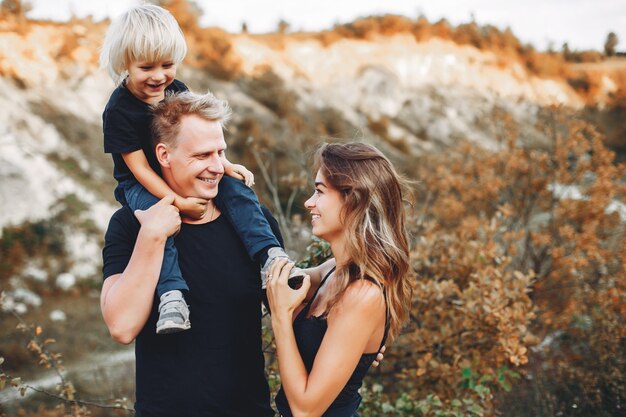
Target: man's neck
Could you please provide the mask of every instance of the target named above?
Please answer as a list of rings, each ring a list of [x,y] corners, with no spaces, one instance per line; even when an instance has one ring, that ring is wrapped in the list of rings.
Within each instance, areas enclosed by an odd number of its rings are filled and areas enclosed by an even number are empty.
[[[181,221],[186,224],[197,225],[209,223],[213,221],[218,218],[221,214],[221,210],[217,208],[213,200],[210,200],[209,203],[210,205],[207,210],[203,218],[197,220],[186,217],[181,217]]]

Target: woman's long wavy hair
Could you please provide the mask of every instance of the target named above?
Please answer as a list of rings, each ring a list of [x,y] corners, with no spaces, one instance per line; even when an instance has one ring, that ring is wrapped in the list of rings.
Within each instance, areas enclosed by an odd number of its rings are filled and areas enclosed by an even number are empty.
[[[403,193],[403,181],[387,158],[375,147],[363,142],[324,144],[315,155],[315,165],[320,171],[330,186],[339,191],[343,196],[342,220],[345,226],[345,240],[346,250],[350,260],[348,264],[338,268],[335,274],[340,283],[339,289],[327,305],[326,314],[341,297],[348,285],[356,280],[368,277],[385,289],[385,296],[389,313],[390,337],[395,337],[407,316],[413,288],[412,279],[413,275],[409,260],[409,246],[405,223],[405,215]]]

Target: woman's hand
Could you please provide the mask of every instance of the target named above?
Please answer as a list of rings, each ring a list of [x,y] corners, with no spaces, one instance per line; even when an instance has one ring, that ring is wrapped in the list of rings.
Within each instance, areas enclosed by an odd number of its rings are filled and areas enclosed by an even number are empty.
[[[308,275],[305,276],[301,286],[297,289],[291,288],[288,283],[289,275],[294,264],[286,258],[279,258],[270,265],[267,280],[267,294],[268,300],[272,314],[272,318],[283,319],[289,319],[290,323],[294,310],[304,301],[311,283]]]

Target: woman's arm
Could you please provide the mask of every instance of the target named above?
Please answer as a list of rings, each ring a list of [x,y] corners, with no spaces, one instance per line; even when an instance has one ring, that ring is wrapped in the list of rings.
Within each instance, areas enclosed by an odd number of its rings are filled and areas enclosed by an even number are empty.
[[[130,344],[139,333],[149,317],[160,272],[166,239],[180,228],[181,220],[177,210],[172,204],[173,198],[168,196],[145,211],[137,210],[135,214],[141,225],[130,260],[124,271],[120,274],[113,275],[105,279],[101,292],[101,309],[104,320],[113,339],[124,344]]]
[[[191,197],[188,198],[182,197],[175,193],[159,175],[151,168],[142,149],[136,151],[122,154],[124,161],[139,183],[149,192],[157,198],[161,199],[168,195],[174,196],[174,204],[180,211],[184,215],[196,220],[202,219],[208,208],[207,200]]]
[[[285,287],[289,268],[283,268],[278,278],[272,279],[268,286],[268,296],[272,310],[272,325],[276,342],[278,361],[282,384],[294,417],[308,416],[321,416],[345,386],[354,371],[361,356],[384,329],[385,307],[382,291],[373,283],[363,280],[351,284],[327,319],[328,328],[316,357],[311,373],[308,374],[298,350],[293,330],[291,317],[296,304],[300,302],[299,297],[303,297],[302,290],[295,291]],[[272,271],[276,275],[285,262],[281,261],[282,265],[275,265],[279,269]],[[371,350],[377,350],[378,345]]]

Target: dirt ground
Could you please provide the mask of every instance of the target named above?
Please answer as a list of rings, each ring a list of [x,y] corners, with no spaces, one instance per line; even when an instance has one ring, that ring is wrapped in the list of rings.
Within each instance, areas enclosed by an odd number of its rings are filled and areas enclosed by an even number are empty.
[[[63,376],[75,385],[78,398],[103,403],[110,399],[130,398],[134,390],[134,356],[133,347],[119,345],[111,339],[101,317],[99,305],[99,289],[87,287],[66,292],[56,292],[42,296],[43,304],[37,308],[31,308],[29,312],[19,317],[31,328],[26,332],[16,329],[21,320],[8,313],[0,313],[0,356],[6,358],[1,370],[12,378],[19,377],[25,383],[55,394],[59,378],[55,371],[38,364],[38,356],[26,347],[36,331],[40,328],[39,340],[54,339],[54,343],[47,345],[48,353],[60,353],[62,357]],[[0,415],[26,415],[37,410],[50,409],[60,403],[48,396],[29,390],[23,398],[14,388],[7,386],[0,393]],[[49,314],[55,310],[62,310],[67,318],[63,321],[52,321]],[[132,397],[128,403],[132,405]]]

